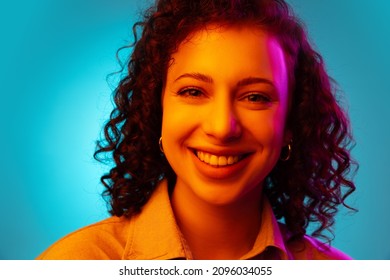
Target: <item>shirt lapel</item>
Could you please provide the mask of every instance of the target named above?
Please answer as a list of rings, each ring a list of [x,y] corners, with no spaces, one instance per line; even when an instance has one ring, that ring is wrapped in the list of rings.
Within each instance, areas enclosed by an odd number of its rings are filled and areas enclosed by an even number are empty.
[[[163,180],[157,187],[147,204],[145,205],[140,213],[132,218],[130,228],[131,228],[127,244],[124,254],[125,259],[141,260],[152,259],[158,260],[165,259],[182,259],[191,258],[189,251],[185,245],[178,228],[172,210],[168,193],[167,181]]]

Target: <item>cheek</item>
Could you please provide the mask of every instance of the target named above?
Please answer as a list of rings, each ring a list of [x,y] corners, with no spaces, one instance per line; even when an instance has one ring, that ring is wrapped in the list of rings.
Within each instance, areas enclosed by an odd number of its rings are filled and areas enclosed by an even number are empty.
[[[188,136],[194,128],[194,120],[197,118],[186,109],[186,106],[168,98],[164,104],[163,109],[162,128],[162,132],[163,142],[168,149],[174,149],[175,144],[183,142]]]
[[[263,112],[247,120],[245,126],[247,131],[250,131],[254,138],[259,142],[266,146],[271,146],[276,147],[281,146],[283,142],[285,122],[285,118],[284,114],[275,114],[271,112],[268,113]]]
[[[163,108],[162,129],[167,135],[167,137],[171,137],[171,135],[175,135],[183,137],[188,136],[188,133],[190,133],[201,126],[203,120],[209,117],[207,106],[203,106],[190,104],[187,104],[178,98],[174,96],[166,96],[163,102]]]

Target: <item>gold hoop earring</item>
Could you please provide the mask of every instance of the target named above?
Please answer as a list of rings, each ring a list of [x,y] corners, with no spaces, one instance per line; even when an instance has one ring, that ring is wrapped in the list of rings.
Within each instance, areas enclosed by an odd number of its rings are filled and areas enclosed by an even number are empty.
[[[160,150],[164,155],[164,150],[162,144],[162,137],[160,137],[159,140],[159,146]]]
[[[284,157],[280,156],[280,160],[284,162],[288,161],[290,159],[292,151],[292,139],[287,146],[287,155]]]

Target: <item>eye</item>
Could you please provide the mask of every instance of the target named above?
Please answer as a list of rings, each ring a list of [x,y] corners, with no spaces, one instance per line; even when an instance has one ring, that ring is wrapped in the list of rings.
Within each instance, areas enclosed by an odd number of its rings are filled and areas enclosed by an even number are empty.
[[[185,97],[196,98],[200,97],[204,94],[203,93],[200,89],[192,87],[188,87],[183,89],[178,92],[178,95]]]
[[[246,100],[252,103],[269,103],[271,102],[271,98],[264,94],[258,93],[251,93],[243,97],[243,100]]]

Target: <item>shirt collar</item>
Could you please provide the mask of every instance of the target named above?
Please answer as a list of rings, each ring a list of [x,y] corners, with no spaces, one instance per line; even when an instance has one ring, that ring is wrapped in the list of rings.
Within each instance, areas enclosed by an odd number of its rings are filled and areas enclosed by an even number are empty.
[[[261,224],[259,232],[254,244],[251,250],[240,259],[254,259],[258,258],[262,254],[269,254],[262,256],[266,259],[270,258],[275,259],[287,259],[287,252],[284,241],[284,236],[281,231],[280,228],[267,197],[263,196],[262,203],[262,207]]]
[[[192,259],[192,255],[177,225],[171,206],[168,191],[168,185],[165,179],[156,188],[153,194],[140,213],[132,217],[131,222],[130,231],[124,254],[125,259],[141,260],[152,259],[158,260],[167,259]],[[256,259],[270,247],[277,248],[273,252],[272,258],[287,259],[287,252],[284,243],[283,236],[268,200],[264,197],[262,205],[262,222],[258,236],[251,251],[244,255],[241,259]]]
[[[190,258],[189,251],[185,245],[179,229],[176,223],[171,206],[168,191],[167,181],[163,180],[156,188],[149,200],[145,205],[140,213],[131,218],[131,230],[124,254],[125,259],[141,260],[152,259],[160,260],[165,259],[171,259]]]

